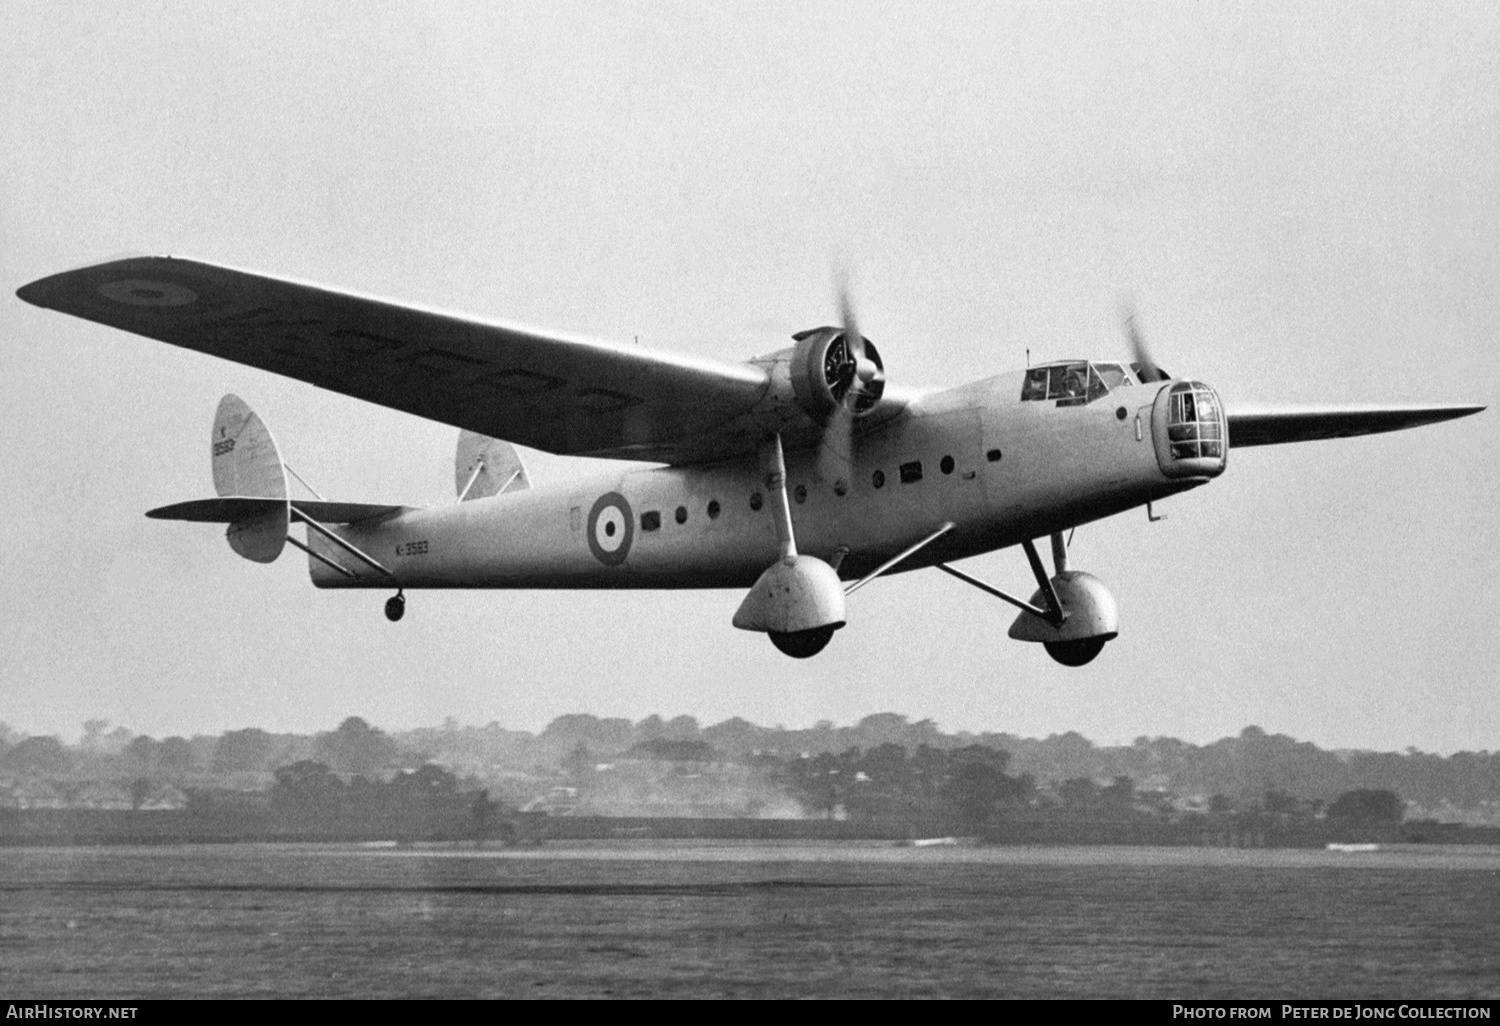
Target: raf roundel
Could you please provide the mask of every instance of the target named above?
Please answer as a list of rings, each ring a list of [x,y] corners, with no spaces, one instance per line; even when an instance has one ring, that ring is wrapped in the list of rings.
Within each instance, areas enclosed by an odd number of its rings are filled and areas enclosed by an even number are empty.
[[[138,306],[173,307],[189,305],[199,298],[195,291],[175,283],[134,279],[107,282],[98,286],[97,290],[100,295],[115,302]]]
[[[594,555],[605,565],[616,566],[624,562],[629,551],[633,535],[633,514],[627,500],[619,493],[611,492],[603,495],[592,505],[587,526],[589,546]]]

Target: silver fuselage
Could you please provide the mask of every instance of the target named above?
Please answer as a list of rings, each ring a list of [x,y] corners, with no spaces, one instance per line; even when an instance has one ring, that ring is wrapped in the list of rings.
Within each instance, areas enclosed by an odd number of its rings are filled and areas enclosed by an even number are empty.
[[[1206,467],[1176,468],[1167,457],[1161,407],[1172,382],[1128,385],[1084,406],[1020,401],[1022,371],[915,398],[898,417],[857,434],[850,463],[823,479],[816,450],[786,453],[787,489],[798,551],[837,563],[842,578],[858,578],[947,521],[956,528],[897,568],[907,570],[973,556],[1124,511],[1202,485],[1223,469],[1222,457]],[[339,534],[384,565],[394,576],[377,573],[314,535],[309,544],[356,576],[310,561],[313,582],[321,587],[486,588],[677,588],[748,587],[780,554],[771,503],[755,459],[708,466],[637,468],[440,507],[410,510],[388,519],[338,528]]]

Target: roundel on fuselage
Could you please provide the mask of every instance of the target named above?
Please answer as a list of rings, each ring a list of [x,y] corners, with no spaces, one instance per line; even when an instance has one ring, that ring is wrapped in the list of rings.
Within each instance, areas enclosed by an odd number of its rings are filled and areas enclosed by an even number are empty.
[[[624,562],[628,554],[633,536],[633,516],[630,505],[620,493],[611,492],[601,496],[592,506],[587,522],[588,544],[593,553],[604,565],[617,566]]]

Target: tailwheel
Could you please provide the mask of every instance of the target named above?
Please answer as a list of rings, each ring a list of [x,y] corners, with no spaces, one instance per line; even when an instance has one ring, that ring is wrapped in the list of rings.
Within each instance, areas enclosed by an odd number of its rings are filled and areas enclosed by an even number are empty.
[[[794,658],[808,658],[821,652],[827,645],[839,625],[828,625],[795,632],[768,632],[773,645],[781,652]]]
[[[1057,642],[1044,642],[1043,647],[1054,660],[1063,665],[1071,667],[1083,666],[1099,655],[1106,643],[1113,635]]]
[[[399,589],[396,595],[388,599],[385,605],[385,616],[392,622],[397,622],[403,618],[405,610],[405,602],[404,595]]]

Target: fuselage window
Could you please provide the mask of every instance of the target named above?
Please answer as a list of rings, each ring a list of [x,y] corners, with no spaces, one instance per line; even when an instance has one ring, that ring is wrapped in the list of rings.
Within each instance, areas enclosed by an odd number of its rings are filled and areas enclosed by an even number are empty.
[[[955,467],[955,463],[951,455],[945,455],[940,462],[940,469],[943,474],[947,475],[952,473]]]
[[[795,501],[799,504],[805,503],[807,496],[807,490],[805,485],[799,484],[794,489],[793,493]]]
[[[688,512],[685,506],[680,506],[676,508],[674,516],[677,523],[682,524],[686,523],[688,516]]]
[[[900,479],[902,483],[912,483],[919,482],[922,478],[922,466],[920,461],[912,461],[899,465]]]
[[[659,530],[661,524],[660,511],[647,511],[642,514],[641,519],[641,524],[642,530],[647,532]]]
[[[885,482],[885,476],[882,470],[875,470],[872,475],[872,483],[874,488],[878,489],[882,488]]]
[[[1002,456],[1002,451],[998,448],[987,450],[986,459],[991,462],[997,462],[1001,460]]]
[[[719,515],[721,511],[721,507],[719,501],[715,499],[710,501],[707,506],[707,514],[710,519],[716,519]]]
[[[751,493],[749,500],[749,505],[752,511],[758,511],[762,508],[763,502],[762,496],[759,492]]]

